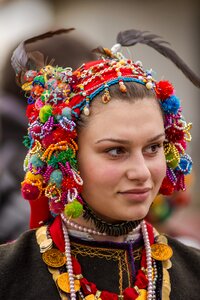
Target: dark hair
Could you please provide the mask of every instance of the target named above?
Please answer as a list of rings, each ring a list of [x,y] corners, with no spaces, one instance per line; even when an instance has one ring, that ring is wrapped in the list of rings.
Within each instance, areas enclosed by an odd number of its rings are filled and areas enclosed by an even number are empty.
[[[147,89],[145,85],[135,82],[127,82],[129,83],[125,83],[127,90],[124,94],[120,91],[119,84],[115,84],[109,87],[109,92],[111,97],[110,101],[117,100],[132,102],[137,102],[135,101],[141,100],[145,98],[152,98],[156,99],[156,95],[154,90],[152,89]],[[89,116],[86,116],[82,113],[79,118],[77,122],[77,126],[79,130],[82,127],[86,127],[89,120]],[[94,98],[90,106],[91,110],[96,104],[101,103],[101,98],[104,93],[104,91],[103,91]],[[105,105],[107,104],[102,104]]]

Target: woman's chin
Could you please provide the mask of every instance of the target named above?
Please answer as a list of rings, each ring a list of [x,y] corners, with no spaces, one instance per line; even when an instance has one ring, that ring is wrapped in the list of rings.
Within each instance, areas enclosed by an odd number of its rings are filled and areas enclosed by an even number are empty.
[[[136,214],[135,212],[131,214],[132,213],[126,214],[122,217],[121,215],[121,219],[120,217],[121,221],[123,217],[124,222],[125,221],[134,221],[141,220],[145,218],[148,212],[147,210],[140,210],[142,211],[138,211]]]

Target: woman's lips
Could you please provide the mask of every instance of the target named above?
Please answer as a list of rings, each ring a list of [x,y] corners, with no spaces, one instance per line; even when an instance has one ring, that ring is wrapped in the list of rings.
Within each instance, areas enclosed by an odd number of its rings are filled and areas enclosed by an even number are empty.
[[[143,189],[139,188],[141,189],[132,189],[120,192],[118,193],[120,194],[124,197],[129,200],[136,201],[145,201],[148,197],[150,193],[151,189],[152,188],[141,188]]]

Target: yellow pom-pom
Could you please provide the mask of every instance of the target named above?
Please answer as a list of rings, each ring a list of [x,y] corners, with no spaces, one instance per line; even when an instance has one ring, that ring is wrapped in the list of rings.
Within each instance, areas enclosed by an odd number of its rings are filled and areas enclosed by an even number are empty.
[[[175,169],[178,165],[180,160],[176,158],[173,158],[172,154],[170,157],[170,154],[167,158],[167,165],[173,169]],[[169,161],[168,159],[169,157]]]
[[[38,181],[38,180],[42,181],[43,179],[42,175],[39,174],[35,175],[33,174],[29,171],[28,171],[25,176],[26,181],[27,180],[34,181]]]
[[[78,200],[74,200],[74,201],[65,205],[65,207],[64,212],[67,217],[72,218],[78,218],[83,212],[83,207],[82,205]]]
[[[44,105],[40,110],[39,115],[40,121],[43,123],[45,123],[49,118],[52,114],[52,106],[50,105]]]

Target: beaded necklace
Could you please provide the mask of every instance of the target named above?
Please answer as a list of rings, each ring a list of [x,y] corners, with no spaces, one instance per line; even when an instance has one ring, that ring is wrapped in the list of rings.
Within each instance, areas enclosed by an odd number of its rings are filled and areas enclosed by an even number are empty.
[[[61,299],[66,299],[66,293],[70,300],[76,300],[78,293],[79,299],[92,300],[128,300],[141,299],[153,300],[157,299],[157,283],[159,284],[156,260],[160,260],[163,261],[163,277],[162,296],[163,294],[169,298],[170,286],[169,275],[167,269],[171,267],[169,259],[171,257],[170,248],[167,244],[166,238],[160,235],[156,237],[158,243],[154,244],[154,240],[155,232],[152,226],[144,221],[141,224],[141,229],[144,242],[144,247],[141,254],[141,266],[136,275],[134,285],[133,287],[128,287],[119,295],[105,290],[99,291],[94,283],[89,281],[83,276],[80,263],[78,261],[71,253],[71,248],[68,230],[65,223],[60,219],[60,224],[52,231],[50,226],[50,233],[48,233],[47,227],[39,228],[36,232],[37,241],[40,246],[44,262],[48,265],[49,272],[52,273],[53,279],[55,280]],[[59,236],[62,240],[64,236],[63,246],[59,247],[60,250],[52,248],[55,236]],[[66,265],[66,270],[64,271],[63,266]],[[58,232],[59,225],[61,232]],[[43,239],[45,235],[47,239]],[[65,255],[61,252],[64,251]]]
[[[118,295],[110,292],[111,299],[122,299],[126,300],[131,299],[137,299],[139,295],[146,296],[146,292],[147,294],[147,299],[151,300],[155,299],[155,285],[157,278],[155,275],[153,280],[153,269],[152,265],[154,265],[154,269],[156,270],[156,265],[152,261],[151,252],[151,248],[150,246],[153,242],[153,232],[151,226],[148,231],[145,221],[142,221],[142,232],[145,246],[142,252],[141,264],[141,268],[138,272],[136,276],[135,284],[133,288],[127,288],[123,291],[123,295]],[[76,300],[76,292],[74,287],[75,283],[74,276],[82,274],[83,273],[75,274],[75,270],[73,270],[73,267],[71,255],[70,242],[68,232],[66,227],[63,222],[62,227],[64,235],[65,245],[65,253],[67,260],[67,267],[69,279],[70,291],[70,300]],[[105,291],[99,291],[94,283],[88,282],[84,277],[83,281],[81,277],[81,286],[87,295],[84,299],[96,299],[100,299],[104,300],[108,299],[109,292]],[[77,269],[81,272],[81,267],[77,260],[76,262],[78,265]],[[147,270],[147,274],[145,276],[145,270]],[[90,289],[86,289],[89,284]],[[151,243],[150,239],[149,235],[151,235]],[[157,273],[155,270],[155,274]],[[147,292],[146,291],[147,287]]]
[[[103,220],[97,216],[94,212],[88,205],[84,200],[84,205],[83,218],[88,221],[91,220],[92,222],[98,230],[100,233],[105,232],[107,235],[112,236],[119,236],[126,235],[131,232],[139,226],[141,222],[141,220],[129,221],[125,221],[117,223],[118,224],[109,223]]]
[[[61,218],[63,222],[64,222],[66,226],[68,225],[76,230],[78,230],[78,231],[86,233],[100,236],[104,236],[108,235],[107,232],[98,231],[93,228],[90,228],[83,226],[80,225],[75,222],[72,221],[66,218],[64,214],[61,214]],[[130,233],[134,233],[138,232],[141,226],[140,227],[140,222],[136,227],[129,232]]]

